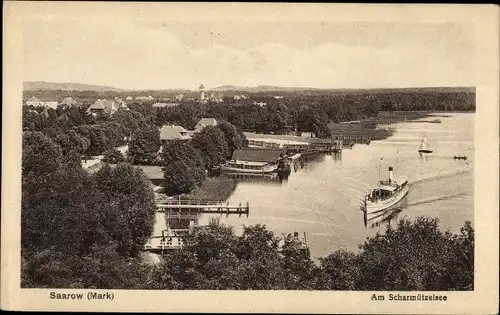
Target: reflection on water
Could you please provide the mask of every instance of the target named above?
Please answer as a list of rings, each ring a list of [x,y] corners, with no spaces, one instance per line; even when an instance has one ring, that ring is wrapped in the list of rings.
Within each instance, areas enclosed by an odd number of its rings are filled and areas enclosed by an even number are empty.
[[[356,250],[366,237],[376,232],[369,224],[365,224],[359,205],[367,191],[377,184],[379,163],[382,178],[387,177],[387,168],[393,165],[396,178],[401,175],[408,176],[411,188],[398,211],[387,212],[380,220],[379,224],[404,217],[412,219],[423,214],[438,218],[443,229],[459,230],[465,220],[473,221],[474,155],[474,113],[463,113],[442,117],[442,124],[427,124],[397,123],[395,134],[386,140],[372,141],[370,145],[356,145],[350,150],[344,150],[341,154],[304,156],[304,167],[292,172],[287,178],[241,178],[228,202],[250,202],[250,213],[249,218],[223,217],[221,221],[234,227],[238,234],[243,225],[264,224],[277,235],[299,232],[307,234],[312,257],[324,256],[338,249]],[[433,154],[421,157],[417,151],[424,136],[432,142]],[[200,224],[207,224],[211,215],[201,215]],[[454,155],[467,155],[467,160],[454,160]]]
[[[419,154],[422,159],[426,161],[428,160],[430,155],[431,155],[431,153],[427,153],[419,152]]]

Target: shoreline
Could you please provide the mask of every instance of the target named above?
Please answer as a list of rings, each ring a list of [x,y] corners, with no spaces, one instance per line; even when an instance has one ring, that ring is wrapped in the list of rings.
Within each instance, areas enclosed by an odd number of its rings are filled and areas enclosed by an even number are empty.
[[[434,124],[437,122],[427,121],[419,121],[419,119],[429,118],[433,119],[450,117],[450,115],[446,115],[442,113],[456,114],[457,113],[475,113],[475,111],[461,111],[451,112],[429,111],[381,111],[375,116],[369,117],[359,120],[360,123],[355,125],[346,124],[346,128],[358,133],[360,136],[369,137],[374,141],[385,140],[394,134],[393,128],[388,126],[385,129],[380,127],[380,125],[390,125],[405,122]],[[331,132],[341,132],[340,128],[329,128]],[[351,126],[355,126],[356,127],[348,128]]]

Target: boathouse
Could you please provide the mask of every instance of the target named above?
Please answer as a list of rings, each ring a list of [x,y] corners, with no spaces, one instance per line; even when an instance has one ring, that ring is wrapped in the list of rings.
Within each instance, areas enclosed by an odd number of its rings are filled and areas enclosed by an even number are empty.
[[[356,121],[353,124],[352,122],[346,123],[330,123],[327,125],[330,130],[332,140],[342,140],[344,144],[355,143],[368,143],[371,141],[372,131],[363,127],[363,125]]]
[[[274,149],[252,148],[246,148],[244,149],[236,149],[233,153],[232,157],[232,161],[245,162],[265,162],[271,165],[277,165],[281,158],[285,157],[285,151],[282,149]]]

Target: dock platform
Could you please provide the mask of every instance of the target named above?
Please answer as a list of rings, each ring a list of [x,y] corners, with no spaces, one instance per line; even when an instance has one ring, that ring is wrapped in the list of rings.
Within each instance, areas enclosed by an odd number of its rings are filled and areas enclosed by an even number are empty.
[[[179,200],[174,200],[156,201],[156,211],[162,213],[168,213],[168,215],[174,217],[178,216],[180,217],[184,215],[187,216],[198,213],[221,214],[237,214],[240,216],[244,214],[248,217],[249,213],[249,203],[240,202],[239,204],[232,204],[222,201],[212,201],[190,200]]]

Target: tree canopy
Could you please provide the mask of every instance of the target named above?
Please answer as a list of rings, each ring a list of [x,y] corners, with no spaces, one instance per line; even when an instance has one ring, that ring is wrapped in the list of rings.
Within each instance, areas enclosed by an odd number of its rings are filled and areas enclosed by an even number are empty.
[[[226,141],[225,134],[216,126],[206,126],[201,131],[195,134],[191,141],[193,147],[199,151],[204,164],[204,169],[210,169],[221,163],[225,162],[226,158],[228,154],[228,145]]]
[[[150,125],[143,128],[134,133],[130,142],[129,143],[129,156],[132,162],[138,164],[144,164],[149,165],[154,163],[157,158],[159,149],[161,145],[160,138],[160,132],[158,128],[154,125]]]
[[[201,183],[205,179],[206,175],[202,158],[197,150],[193,148],[190,142],[184,141],[171,141],[162,146],[162,157],[163,169],[166,190],[171,193],[186,193],[192,190],[197,185]]]

